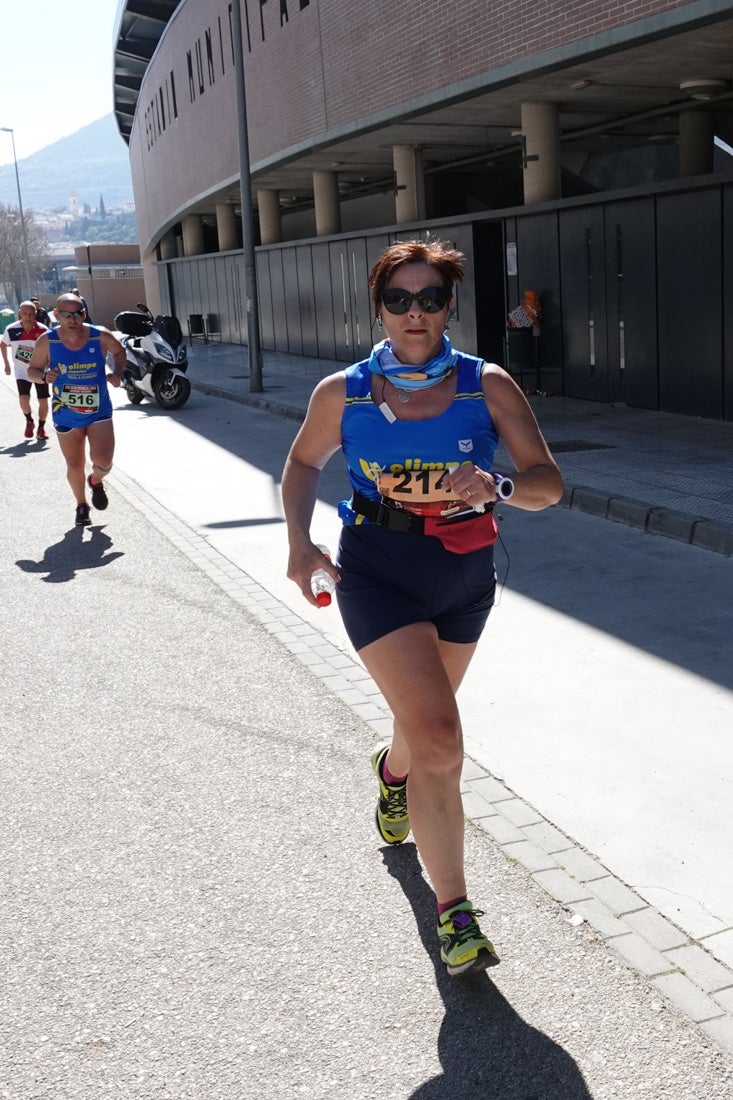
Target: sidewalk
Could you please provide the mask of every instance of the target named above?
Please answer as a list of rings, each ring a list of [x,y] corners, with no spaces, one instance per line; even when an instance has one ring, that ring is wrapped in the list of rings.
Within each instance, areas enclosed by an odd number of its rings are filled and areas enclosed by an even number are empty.
[[[733,557],[733,423],[722,422],[559,397],[529,396],[530,403],[566,481],[563,505]],[[250,394],[247,347],[212,343],[190,347],[189,377],[194,388],[298,420],[303,418],[313,386],[323,377],[348,365],[344,363],[267,351],[263,355],[263,394]]]

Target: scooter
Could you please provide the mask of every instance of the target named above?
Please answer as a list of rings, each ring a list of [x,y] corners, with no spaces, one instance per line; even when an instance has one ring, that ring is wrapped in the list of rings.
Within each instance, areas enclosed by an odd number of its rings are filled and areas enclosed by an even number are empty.
[[[188,365],[187,352],[179,321],[173,316],[153,315],[146,305],[138,303],[139,312],[125,311],[118,313],[114,320],[117,336],[126,351],[126,365],[121,379],[131,404],[138,404],[146,397],[153,398],[163,409],[172,410],[181,408],[191,395],[191,385],[185,374]]]

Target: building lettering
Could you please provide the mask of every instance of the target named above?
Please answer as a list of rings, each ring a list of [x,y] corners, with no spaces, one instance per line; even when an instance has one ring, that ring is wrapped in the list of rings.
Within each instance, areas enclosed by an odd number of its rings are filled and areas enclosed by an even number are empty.
[[[171,70],[165,80],[164,84],[160,85],[145,108],[143,115],[143,123],[148,151],[157,141],[161,135],[178,115],[174,73]]]
[[[222,23],[222,16],[217,16],[215,28],[209,25],[186,52],[186,69],[188,80],[189,103],[192,104],[216,83],[216,68],[221,64],[221,77],[235,68],[235,57],[232,9],[232,3],[227,3],[227,13],[229,50],[225,46],[226,30]],[[150,150],[178,116],[178,103],[176,93],[174,70],[171,70],[165,80],[152,95],[143,112],[142,122],[144,127],[147,149]],[[252,53],[254,46],[251,32],[250,7],[256,2],[259,12],[259,42],[264,43],[268,40],[264,13],[267,0],[243,0],[242,6],[244,45],[247,53]],[[290,11],[303,11],[310,6],[310,0],[279,0],[279,27],[290,26]],[[218,39],[218,49],[214,46],[215,34]]]

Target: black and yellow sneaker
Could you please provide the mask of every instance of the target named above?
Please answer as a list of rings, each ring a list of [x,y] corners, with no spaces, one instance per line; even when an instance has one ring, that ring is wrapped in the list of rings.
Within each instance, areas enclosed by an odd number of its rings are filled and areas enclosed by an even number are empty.
[[[376,825],[383,840],[388,844],[398,844],[404,841],[409,833],[410,827],[407,806],[407,782],[394,786],[386,784],[382,776],[382,765],[389,750],[388,746],[375,749],[371,759],[372,768],[378,779],[380,794],[376,809]]]
[[[500,961],[492,944],[483,934],[478,924],[477,917],[484,915],[482,911],[474,909],[470,900],[457,905],[440,915],[437,932],[441,943],[441,958],[447,965],[448,974],[454,976],[482,970],[497,965]]]

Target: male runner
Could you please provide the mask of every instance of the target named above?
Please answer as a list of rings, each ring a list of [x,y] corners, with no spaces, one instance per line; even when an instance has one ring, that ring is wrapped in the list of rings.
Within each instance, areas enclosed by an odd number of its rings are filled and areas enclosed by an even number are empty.
[[[32,439],[34,432],[34,423],[31,410],[31,382],[28,377],[27,368],[38,338],[47,331],[47,326],[38,322],[36,306],[30,299],[19,304],[18,321],[7,326],[0,337],[0,350],[4,361],[6,374],[12,373],[8,349],[11,349],[20,406],[26,420],[24,434],[25,438]],[[36,395],[38,399],[38,427],[35,434],[39,440],[46,440],[45,422],[48,414],[48,404],[49,390],[46,382],[36,382]]]
[[[27,371],[31,381],[50,381],[52,388],[52,416],[60,447],[66,461],[68,480],[77,502],[75,522],[78,526],[91,524],[85,486],[90,486],[92,505],[99,510],[107,509],[108,499],[102,480],[112,469],[115,442],[112,420],[112,405],[106,383],[118,388],[126,360],[124,348],[107,328],[84,323],[85,311],[81,299],[67,292],[57,299],[55,311],[60,325],[40,336]],[[85,478],[86,446],[88,440],[92,472]],[[107,355],[113,356],[114,366],[113,373],[107,373]]]

